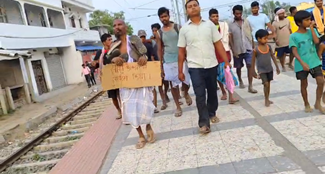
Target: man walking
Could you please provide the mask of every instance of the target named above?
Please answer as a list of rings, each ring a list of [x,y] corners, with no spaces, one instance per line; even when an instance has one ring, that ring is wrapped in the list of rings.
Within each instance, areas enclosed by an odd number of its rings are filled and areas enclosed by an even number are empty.
[[[184,90],[184,96],[188,105],[192,105],[192,99],[188,93],[190,81],[188,72],[186,66],[185,62],[180,66],[184,67],[184,73],[187,75],[183,82],[178,79],[178,65],[179,67],[178,60],[178,50],[177,46],[179,33],[179,25],[172,22],[170,20],[169,10],[163,6],[162,8],[158,9],[158,15],[160,19],[164,26],[159,30],[160,39],[158,41],[158,54],[163,64],[163,71],[165,80],[170,82],[171,90],[176,107],[175,117],[180,117],[182,114],[181,104],[179,100],[180,96],[179,85],[181,85]]]
[[[241,71],[244,66],[244,60],[247,68],[248,84],[249,84],[248,91],[252,93],[257,93],[257,92],[253,87],[252,83],[253,79],[253,76],[250,70],[252,57],[251,56],[253,44],[252,37],[251,29],[250,29],[249,25],[243,25],[249,21],[245,20],[245,22],[242,18],[243,6],[241,5],[235,5],[232,10],[233,11],[234,19],[228,24],[229,26],[229,36],[230,46],[233,54],[234,64],[238,78],[239,83],[239,87],[243,89],[245,86],[242,79],[241,72]]]
[[[185,6],[188,16],[189,14],[190,19],[180,31],[178,43],[179,50],[178,67],[178,76],[181,81],[185,81],[185,75],[183,70],[183,66],[186,54],[189,70],[196,98],[196,104],[198,109],[200,133],[205,134],[210,132],[210,122],[215,123],[219,122],[216,113],[218,107],[217,86],[217,64],[218,64],[215,53],[215,49],[218,52],[225,62],[225,66],[230,66],[227,57],[226,53],[221,40],[221,36],[217,30],[215,25],[209,20],[203,20],[201,17],[199,2],[196,0],[188,0]]]
[[[136,145],[137,149],[143,148],[147,142],[154,143],[156,139],[155,138],[154,132],[151,126],[151,122],[154,112],[155,107],[152,102],[153,98],[152,87],[141,87],[139,88],[121,88],[120,93],[122,102],[123,116],[123,122],[131,124],[137,131],[139,135],[139,139]],[[116,50],[120,51],[120,55],[116,57],[112,57],[112,62],[118,66],[122,66],[124,62],[130,63],[137,62],[139,66],[144,66],[147,62],[147,58],[144,56],[147,52],[146,48],[141,41],[138,36],[127,36],[127,27],[124,21],[120,19],[116,19],[118,20],[114,20],[113,26],[115,35],[118,40],[113,44],[109,53],[113,53],[115,49]],[[144,135],[141,126],[142,124],[146,124],[147,140]]]
[[[279,18],[272,23],[274,24],[272,24],[275,30],[276,35],[275,40],[276,45],[277,57],[280,61],[282,67],[282,71],[285,72],[286,70],[285,65],[285,61],[286,55],[290,53],[289,44],[289,40],[291,32],[291,27],[289,19],[285,18],[285,9],[280,8],[276,13],[276,14],[278,17]]]
[[[104,63],[108,63],[107,60],[107,52],[110,50],[112,42],[112,38],[110,34],[103,34],[101,37],[101,41],[103,45],[103,50],[101,50],[97,51],[97,53],[94,59],[96,61],[98,61],[99,71],[98,75],[100,79],[101,77],[101,69]],[[109,90],[107,91],[108,95],[108,98],[111,98],[114,105],[118,112],[116,119],[121,119],[122,117],[122,115],[120,105],[121,101],[120,103],[119,89],[115,89],[111,90]]]

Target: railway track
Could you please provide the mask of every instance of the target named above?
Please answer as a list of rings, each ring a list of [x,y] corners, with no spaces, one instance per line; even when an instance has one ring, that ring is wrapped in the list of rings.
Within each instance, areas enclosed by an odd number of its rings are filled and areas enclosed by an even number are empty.
[[[40,173],[44,174],[49,172],[57,163],[72,147],[97,120],[110,103],[110,100],[106,97],[101,97],[105,93],[100,92],[91,98],[61,119],[52,126],[42,133],[11,155],[9,156],[0,163],[0,174],[27,174]]]

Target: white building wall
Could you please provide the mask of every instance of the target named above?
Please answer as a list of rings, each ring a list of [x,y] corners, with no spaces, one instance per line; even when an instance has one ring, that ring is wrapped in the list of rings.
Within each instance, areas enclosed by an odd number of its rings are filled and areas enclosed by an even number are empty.
[[[78,51],[76,51],[76,49],[73,38],[70,40],[71,46],[69,47],[63,48],[63,50],[62,61],[65,72],[67,83],[68,84],[76,84],[84,81],[84,77],[82,76],[81,75],[81,66],[83,62],[82,59],[81,53]]]
[[[18,0],[18,1],[27,3],[38,4],[44,6],[59,8],[62,8],[62,5],[61,0]]]

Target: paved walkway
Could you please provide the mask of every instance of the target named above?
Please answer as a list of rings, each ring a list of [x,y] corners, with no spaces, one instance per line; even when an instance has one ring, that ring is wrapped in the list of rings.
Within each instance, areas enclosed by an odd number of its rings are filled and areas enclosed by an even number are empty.
[[[136,150],[134,145],[137,141],[137,131],[129,126],[122,126],[118,132],[102,168],[101,174],[128,174],[139,173],[143,174],[154,173],[215,174],[257,174],[261,173],[294,174],[325,174],[325,116],[320,115],[318,111],[309,114],[303,113],[303,103],[300,95],[299,82],[292,71],[276,76],[271,86],[271,100],[275,103],[267,109],[264,105],[263,88],[260,80],[254,80],[254,86],[259,92],[255,95],[247,93],[247,89],[235,89],[241,100],[237,105],[229,105],[224,101],[220,101],[218,113],[221,123],[211,125],[212,132],[205,136],[199,134],[197,125],[198,119],[197,111],[195,106],[183,106],[183,117],[175,118],[173,114],[175,108],[171,102],[168,109],[156,115],[153,121],[153,127],[157,135],[157,142],[153,144],[147,144],[142,150]],[[314,104],[316,84],[310,78],[309,89],[309,103]],[[243,82],[247,82],[246,77]]]

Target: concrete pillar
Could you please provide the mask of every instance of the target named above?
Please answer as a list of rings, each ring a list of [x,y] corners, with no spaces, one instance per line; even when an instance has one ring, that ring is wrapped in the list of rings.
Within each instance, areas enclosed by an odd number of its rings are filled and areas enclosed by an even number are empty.
[[[3,91],[0,83],[0,102],[3,114],[5,115],[8,114],[7,106],[6,105]]]
[[[30,104],[31,102],[31,98],[29,88],[27,83],[25,83],[23,87],[24,91],[25,97],[27,104]]]
[[[24,3],[25,2],[18,1],[18,2],[20,5],[21,13],[23,21],[25,25],[28,25],[28,23],[25,10]]]
[[[68,27],[67,22],[65,15],[63,11],[61,11],[61,12],[63,19],[64,25],[64,29],[67,29],[67,25]]]
[[[21,69],[24,82],[25,83],[29,83],[27,70],[26,69],[25,61],[21,56],[19,59]]]
[[[15,105],[13,100],[11,91],[10,87],[6,87],[5,89],[8,102],[10,109],[15,110]]]
[[[51,28],[48,16],[47,9],[46,7],[43,7],[44,16],[45,18],[46,24],[48,28]]]

